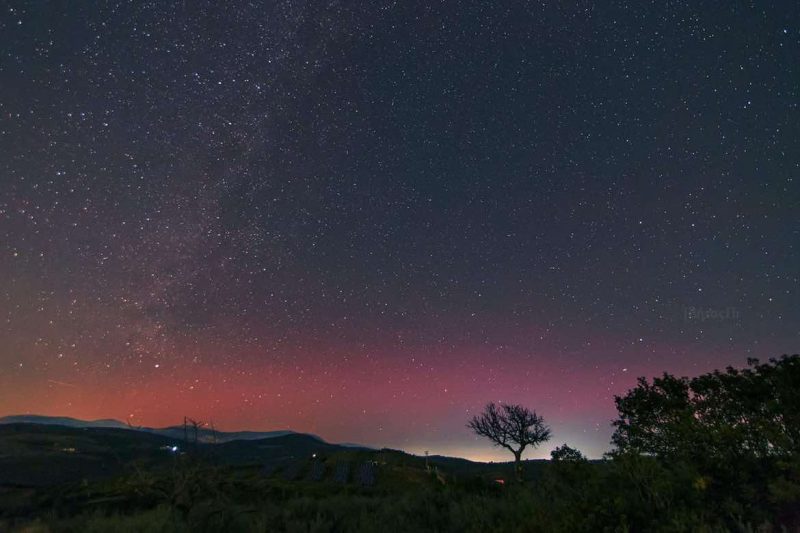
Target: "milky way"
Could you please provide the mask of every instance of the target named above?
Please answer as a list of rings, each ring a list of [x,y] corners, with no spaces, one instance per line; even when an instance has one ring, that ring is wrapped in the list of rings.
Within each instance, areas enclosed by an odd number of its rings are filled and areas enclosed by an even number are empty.
[[[327,439],[483,458],[504,457],[469,434],[464,422],[487,401],[519,402],[536,409],[553,427],[555,440],[530,456],[543,456],[565,441],[596,457],[608,448],[614,398],[641,377],[668,371],[686,375],[797,351],[799,342],[800,134],[799,98],[800,8],[795,1],[704,6],[702,2],[455,2],[451,3],[377,2],[182,2],[84,3],[11,1],[0,16],[0,415],[32,412],[89,418],[112,417],[152,426],[177,423],[187,414],[226,429],[292,429],[317,433]]]

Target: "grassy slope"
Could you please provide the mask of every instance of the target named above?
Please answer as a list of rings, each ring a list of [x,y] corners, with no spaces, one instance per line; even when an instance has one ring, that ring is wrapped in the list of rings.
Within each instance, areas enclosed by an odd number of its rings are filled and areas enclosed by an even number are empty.
[[[163,520],[165,511],[173,520],[195,523],[182,509],[202,509],[207,505],[217,505],[232,513],[258,512],[285,520],[301,520],[303,506],[308,505],[334,515],[347,508],[347,513],[378,513],[379,508],[410,498],[406,505],[424,505],[424,493],[440,491],[444,484],[474,482],[491,489],[491,479],[510,476],[513,467],[508,463],[475,463],[458,458],[430,457],[428,470],[424,458],[393,450],[370,450],[333,445],[305,435],[294,434],[257,441],[237,441],[214,445],[200,444],[187,455],[174,454],[161,447],[184,444],[163,436],[123,429],[92,428],[88,429],[30,424],[7,424],[0,428],[0,531],[4,524],[27,523],[44,517],[69,531],[70,516],[79,516],[74,530],[81,530],[80,521],[98,512],[98,528],[108,513],[123,513],[135,522],[142,513],[156,520]],[[360,487],[356,474],[357,466],[372,463],[377,472],[377,484],[372,487]],[[334,473],[340,463],[349,464],[350,472],[346,484],[336,480]],[[533,460],[526,464],[528,478],[538,478],[543,463]],[[322,480],[310,481],[309,474],[315,464],[323,466]],[[295,518],[270,507],[281,501],[289,513],[300,513]],[[170,511],[156,510],[165,504]]]

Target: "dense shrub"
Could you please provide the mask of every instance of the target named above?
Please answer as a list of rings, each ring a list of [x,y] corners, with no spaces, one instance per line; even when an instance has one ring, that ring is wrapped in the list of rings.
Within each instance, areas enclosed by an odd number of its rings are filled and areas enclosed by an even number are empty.
[[[265,476],[261,468],[220,467],[190,456],[176,460],[172,468],[159,470],[136,465],[127,476],[107,482],[82,483],[64,490],[0,493],[0,531],[24,526],[29,531],[176,531],[276,531],[305,532],[379,531],[383,533],[428,531],[459,532],[703,531],[796,531],[800,525],[800,419],[800,357],[792,356],[762,364],[755,361],[745,370],[728,369],[689,379],[665,375],[650,382],[643,380],[625,396],[616,399],[620,414],[614,439],[616,448],[605,461],[588,461],[579,451],[564,445],[553,451],[551,462],[527,471],[525,483],[502,486],[485,477],[424,468],[406,456],[377,452],[382,459],[376,487],[364,487],[335,480],[321,481],[295,476],[291,482],[281,475]]]

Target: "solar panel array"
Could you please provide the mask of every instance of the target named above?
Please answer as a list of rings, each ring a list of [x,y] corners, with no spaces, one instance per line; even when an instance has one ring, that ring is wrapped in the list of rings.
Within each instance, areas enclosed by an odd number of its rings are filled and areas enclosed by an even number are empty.
[[[305,471],[304,481],[321,482],[326,479],[338,484],[345,485],[351,482],[358,486],[367,488],[376,486],[378,470],[377,463],[369,461],[358,464],[346,462],[335,463],[331,469],[327,468],[325,462],[317,459],[311,462],[307,470],[301,460],[282,465],[274,464],[264,464],[261,470],[261,474],[266,477],[270,477],[278,473],[284,480],[291,481],[303,479],[302,475]]]
[[[338,483],[345,484],[347,483],[349,478],[350,472],[350,463],[337,463],[334,472],[333,480]]]
[[[314,461],[311,465],[306,477],[307,481],[321,481],[325,473],[325,466],[323,462],[319,461]]]
[[[359,465],[356,475],[356,483],[363,487],[374,487],[377,481],[377,469],[375,464],[371,462],[366,462]]]

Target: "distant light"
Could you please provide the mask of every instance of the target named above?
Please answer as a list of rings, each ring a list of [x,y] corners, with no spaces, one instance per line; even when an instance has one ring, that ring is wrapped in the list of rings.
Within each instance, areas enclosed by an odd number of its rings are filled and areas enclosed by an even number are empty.
[[[171,450],[173,453],[178,451],[178,447],[177,446],[173,446],[172,445]]]
[[[316,458],[317,454],[315,452],[313,455],[312,453],[312,458]]]

